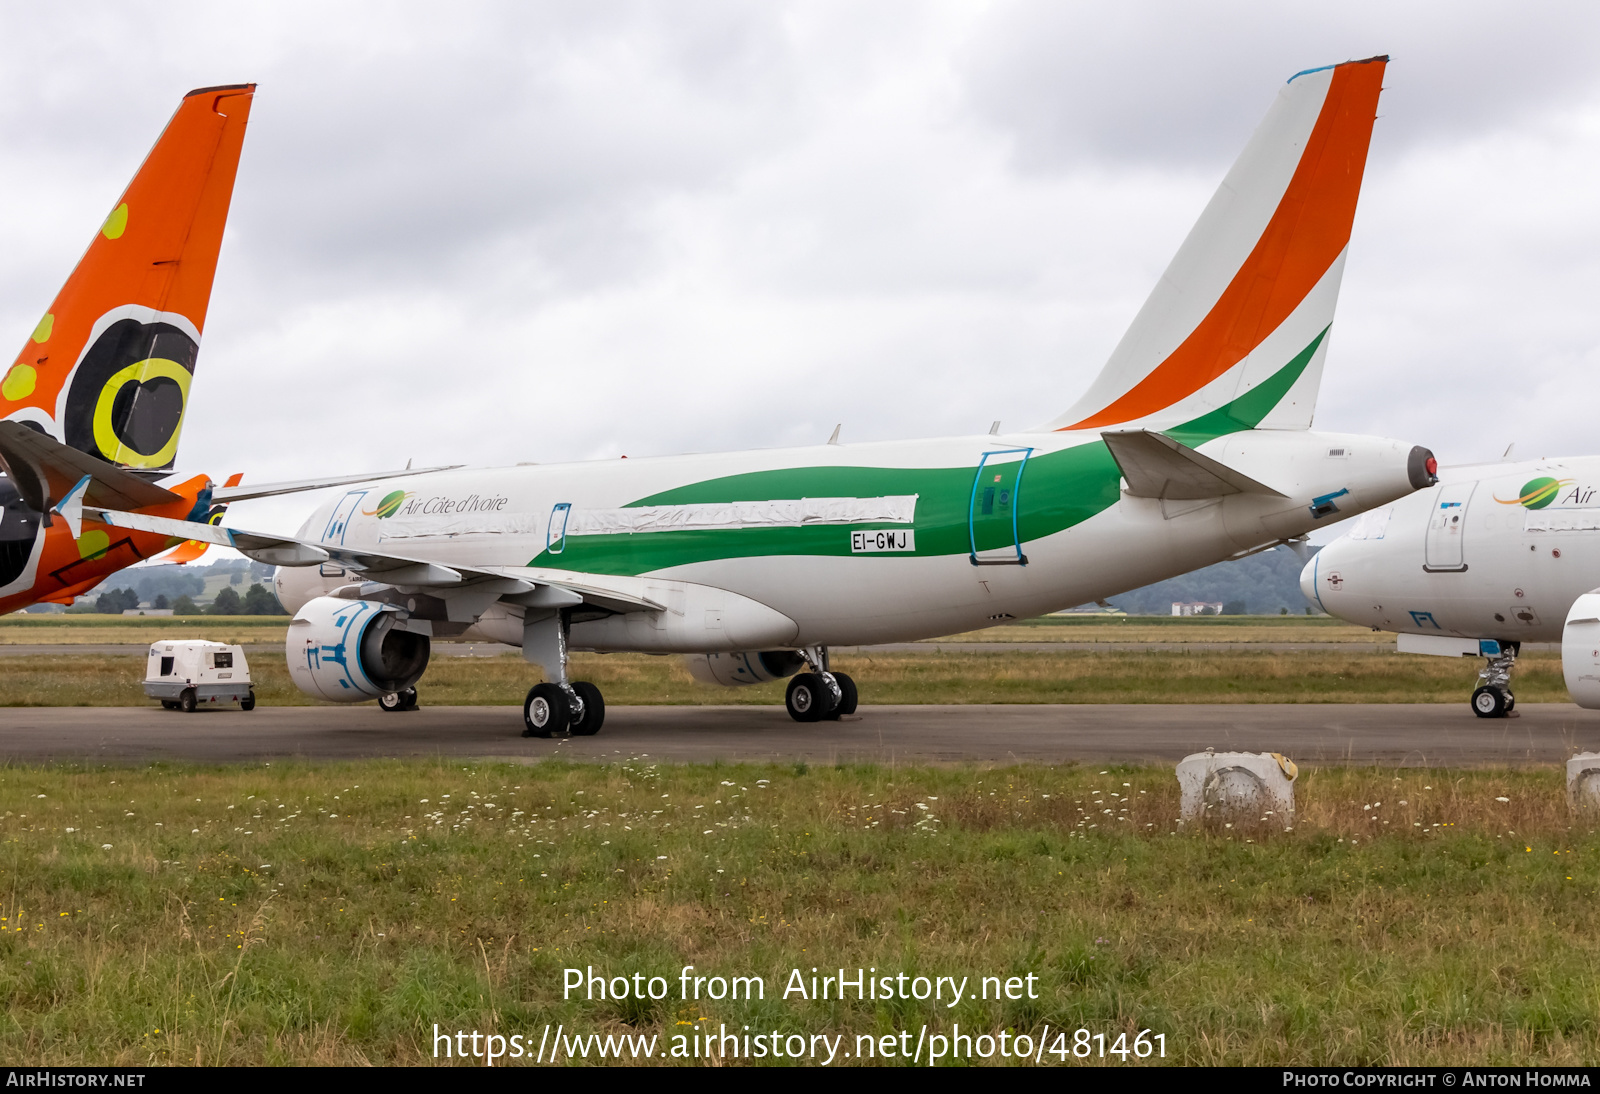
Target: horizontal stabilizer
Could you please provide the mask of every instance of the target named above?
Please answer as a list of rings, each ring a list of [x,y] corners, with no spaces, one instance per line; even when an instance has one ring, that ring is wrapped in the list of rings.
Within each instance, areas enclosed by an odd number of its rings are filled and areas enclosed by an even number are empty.
[[[1234,470],[1162,434],[1141,430],[1102,433],[1102,437],[1121,470],[1130,496],[1175,500],[1204,499],[1245,493],[1284,497],[1282,493]]]
[[[19,421],[0,421],[0,459],[14,484],[30,507],[39,512],[47,510],[55,499],[65,498],[70,490],[87,475],[91,480],[83,500],[90,505],[123,509],[134,509],[165,504],[180,500],[180,496],[86,452],[65,445]]]
[[[373,481],[454,469],[462,465],[446,465],[436,467],[383,472],[282,482],[258,485],[232,485],[214,488],[212,494],[212,501],[217,504],[226,504],[259,498],[362,483]]]

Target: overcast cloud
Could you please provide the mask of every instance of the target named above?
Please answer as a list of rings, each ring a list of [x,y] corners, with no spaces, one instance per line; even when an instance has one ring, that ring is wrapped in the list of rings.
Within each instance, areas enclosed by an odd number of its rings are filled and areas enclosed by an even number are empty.
[[[185,90],[214,83],[259,82],[180,456],[180,470],[259,481],[427,463],[551,461],[821,442],[841,420],[846,440],[888,439],[1034,425],[1067,407],[1087,386],[1282,83],[1294,71],[1383,52],[1391,57],[1316,425],[1428,443],[1447,463],[1496,458],[1514,440],[1520,455],[1592,453],[1600,339],[1600,9],[1581,4],[1442,4],[682,3],[233,5],[214,3],[0,7],[11,62],[0,74],[0,138],[11,167],[0,179],[0,325],[20,345]],[[242,505],[229,521],[290,530],[312,503],[291,499]]]

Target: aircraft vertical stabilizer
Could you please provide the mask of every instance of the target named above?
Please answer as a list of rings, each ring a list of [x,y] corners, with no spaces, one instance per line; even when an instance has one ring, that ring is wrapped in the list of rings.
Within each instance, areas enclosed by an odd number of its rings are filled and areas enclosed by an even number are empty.
[[[1215,435],[1249,427],[1306,429],[1311,421],[1387,57],[1380,57],[1303,72],[1289,80],[1088,392],[1071,409],[1043,428],[1055,430],[1191,426],[1194,432]]]
[[[193,90],[184,99],[123,195],[118,199],[64,286],[0,382],[0,418],[21,422],[69,446],[119,466],[142,471],[166,470],[173,466],[255,84],[242,84]]]

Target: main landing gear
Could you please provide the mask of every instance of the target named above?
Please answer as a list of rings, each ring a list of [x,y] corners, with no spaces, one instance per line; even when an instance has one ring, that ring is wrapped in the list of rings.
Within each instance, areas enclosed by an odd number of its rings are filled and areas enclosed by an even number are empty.
[[[529,691],[524,703],[524,737],[588,736],[598,733],[604,721],[605,710],[603,698],[598,688],[591,683],[579,681],[564,685],[547,682],[536,685]]]
[[[1488,657],[1484,669],[1479,672],[1479,685],[1473,693],[1470,702],[1473,711],[1479,718],[1498,718],[1508,716],[1514,709],[1515,699],[1509,688],[1510,677],[1519,648],[1518,643],[1501,643],[1499,654]]]
[[[380,697],[378,701],[381,710],[388,712],[411,711],[418,709],[418,699],[416,687],[408,687],[398,692],[388,693]]]
[[[846,674],[829,672],[827,647],[815,646],[801,651],[811,671],[799,673],[791,679],[786,692],[786,709],[796,722],[813,722],[838,719],[855,713],[859,694],[853,679]]]
[[[530,609],[524,623],[523,655],[526,660],[541,667],[549,680],[530,689],[524,701],[524,737],[542,737],[588,736],[598,733],[604,723],[605,705],[600,691],[593,683],[568,681],[567,623],[559,612],[540,612]]]

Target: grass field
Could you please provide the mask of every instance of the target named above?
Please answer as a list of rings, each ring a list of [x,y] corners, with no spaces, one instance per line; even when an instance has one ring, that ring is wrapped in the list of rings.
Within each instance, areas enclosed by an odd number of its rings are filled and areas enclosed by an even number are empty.
[[[834,656],[833,667],[854,676],[865,704],[1046,703],[1145,703],[1464,702],[1476,682],[1477,660],[1334,651],[1289,652],[1065,651],[952,652],[932,650]],[[125,705],[147,704],[140,686],[145,663],[141,657],[63,652],[60,656],[9,656],[0,661],[0,706]],[[781,705],[786,681],[741,688],[722,688],[694,682],[679,658],[628,654],[575,654],[572,659],[572,677],[597,683],[609,704]],[[491,658],[434,657],[419,688],[422,703],[434,705],[519,705],[539,674],[514,653]],[[1519,659],[1514,685],[1522,702],[1568,702],[1558,653],[1531,653]],[[315,702],[290,685],[282,653],[252,653],[249,663],[260,703],[271,705],[311,705]]]
[[[649,765],[637,760],[606,766],[550,763],[521,767],[429,762],[235,768],[0,769],[0,1056],[28,1064],[432,1063],[432,1026],[538,1038],[548,1022],[571,1034],[654,1033],[664,1053],[675,1035],[710,1028],[846,1036],[908,1034],[1073,1031],[1164,1034],[1168,1064],[1496,1064],[1592,1062],[1600,1051],[1600,910],[1595,826],[1568,816],[1558,772],[1304,770],[1293,823],[1179,832],[1170,769],[1052,767],[958,768]],[[1035,976],[1037,999],[935,1002],[782,998],[793,968],[970,978]],[[562,1000],[562,969],[591,967],[605,975],[661,975],[672,990],[661,1002]],[[682,966],[706,975],[763,977],[763,1001],[678,999]]]

